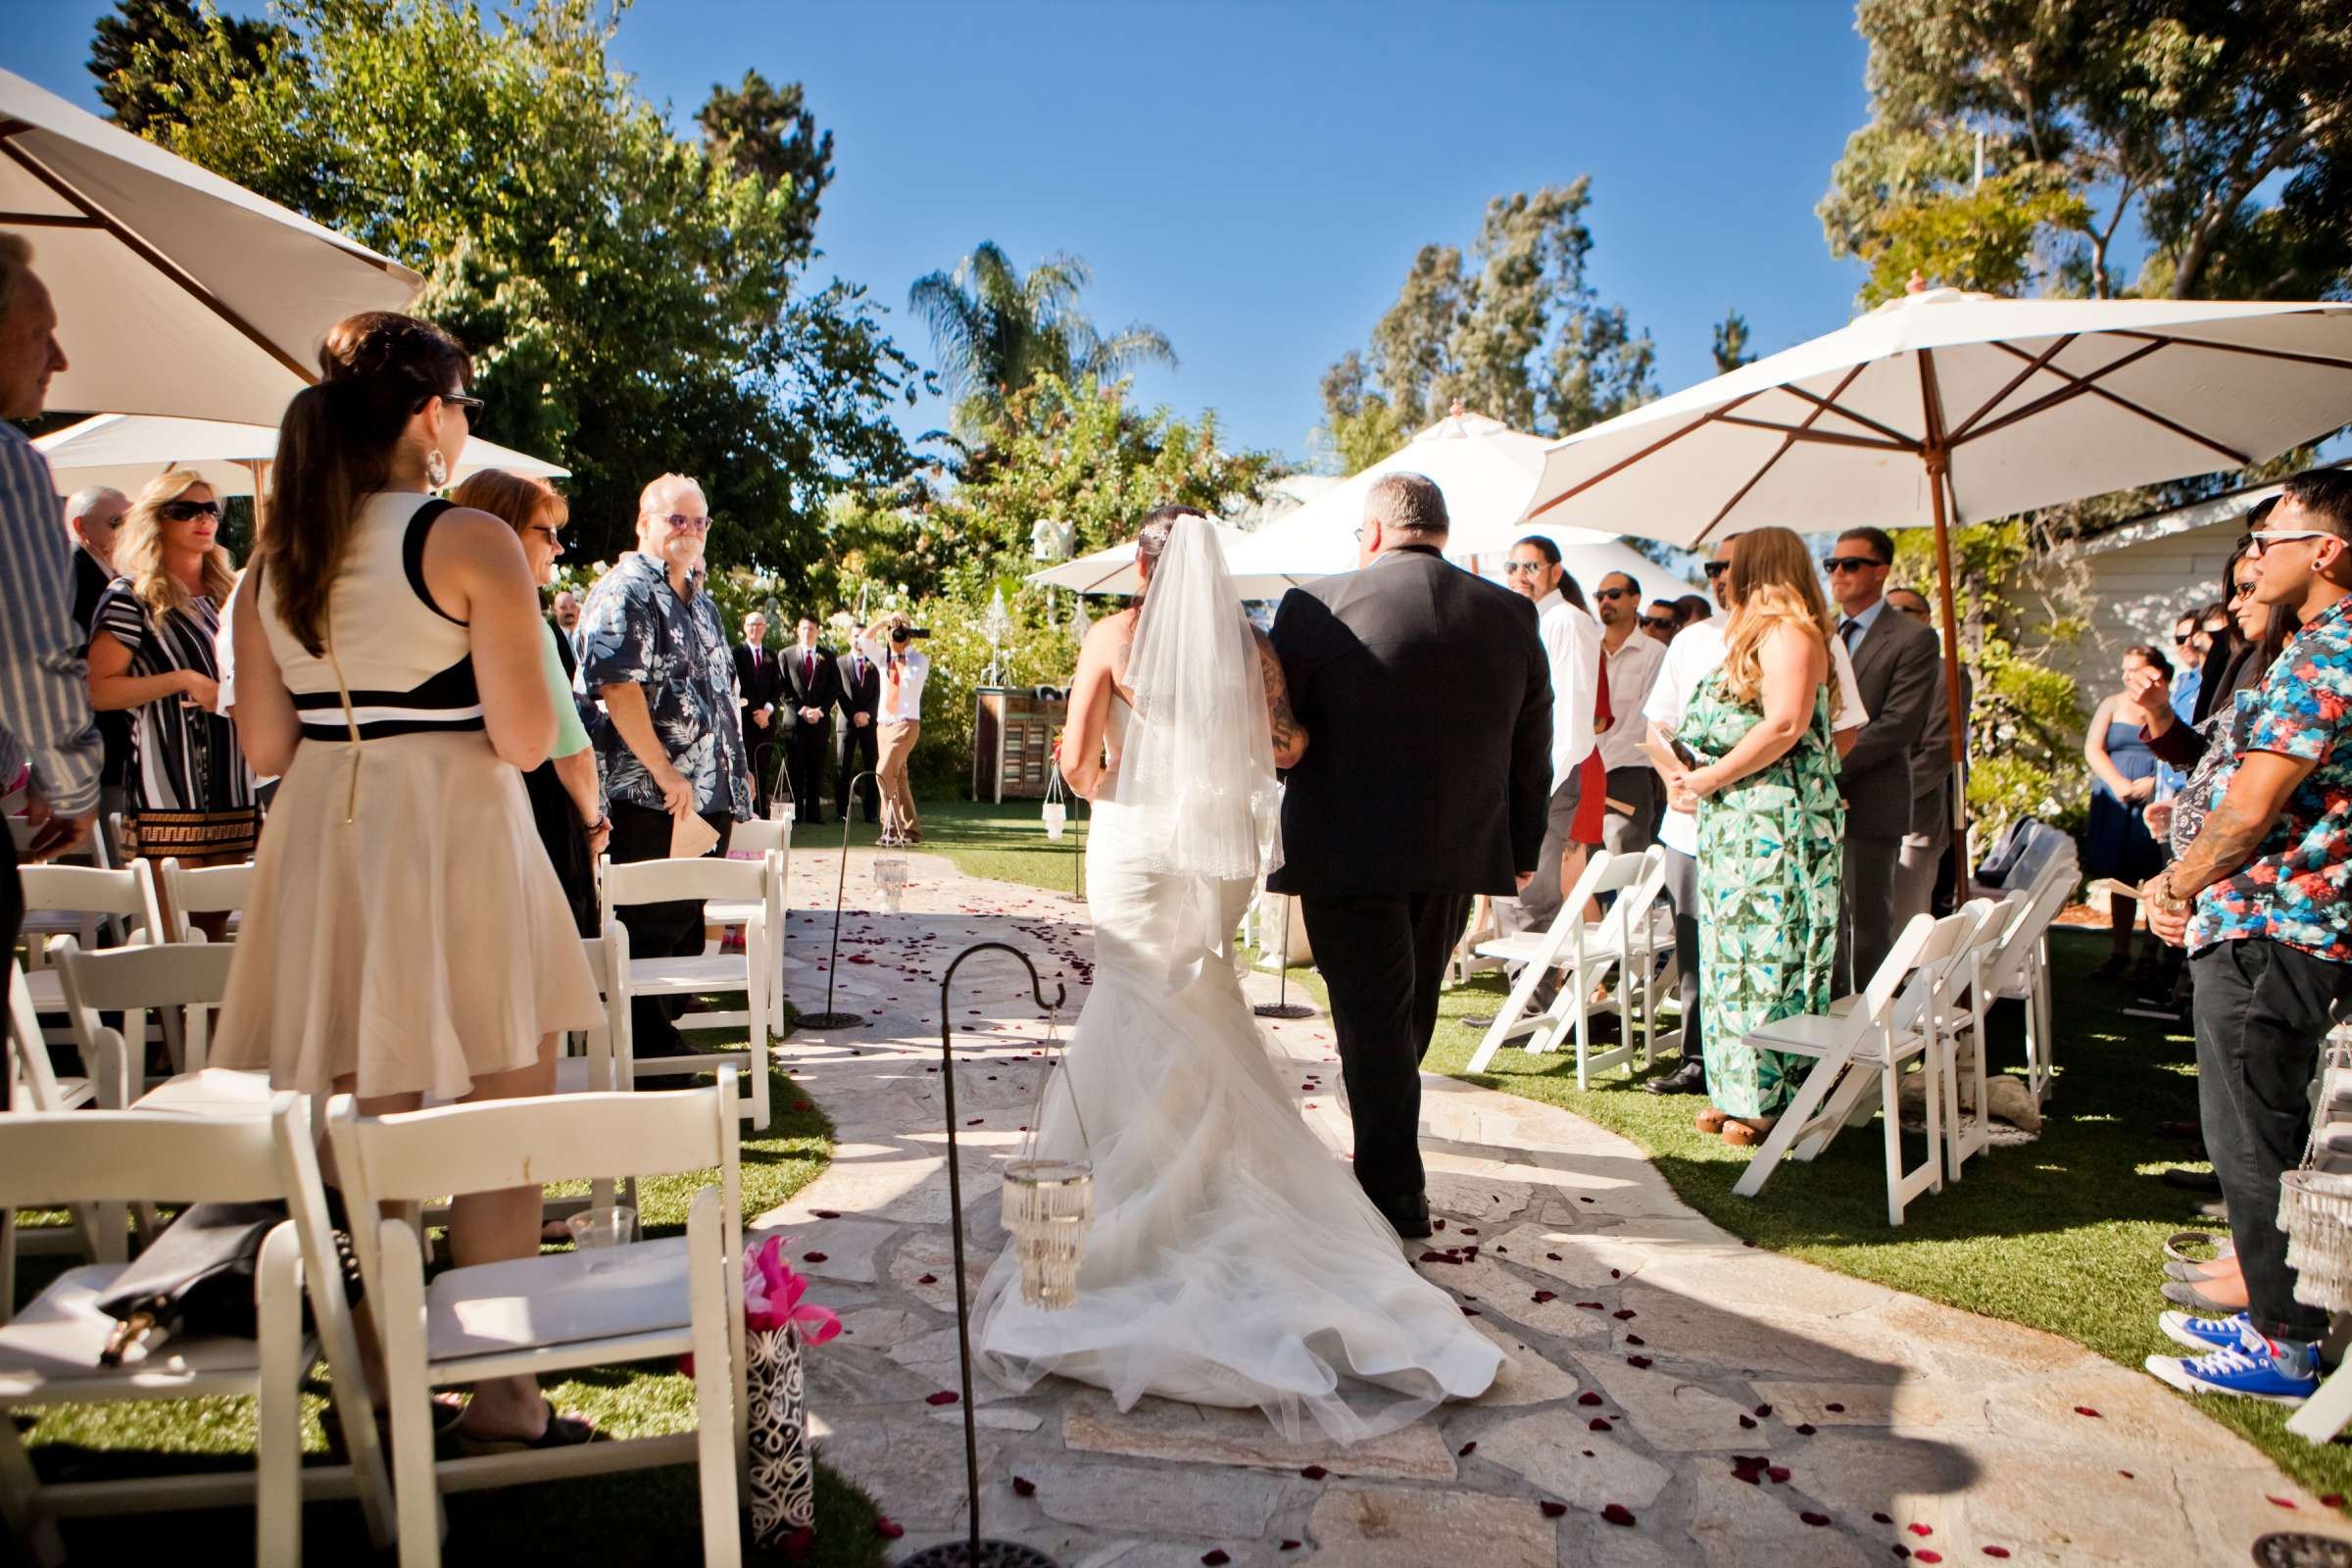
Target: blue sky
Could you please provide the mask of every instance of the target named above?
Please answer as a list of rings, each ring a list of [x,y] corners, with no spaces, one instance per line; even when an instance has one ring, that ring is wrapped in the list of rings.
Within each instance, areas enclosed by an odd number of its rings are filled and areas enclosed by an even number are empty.
[[[1861,270],[1829,258],[1813,209],[1847,134],[1865,120],[1864,47],[1839,0],[1592,4],[950,3],[804,4],[772,0],[639,0],[623,21],[613,54],[646,93],[686,121],[713,83],[750,70],[805,83],[819,122],[835,131],[837,178],[825,198],[819,266],[870,286],[906,346],[927,361],[928,337],[904,312],[907,283],[992,237],[1024,266],[1056,249],[1082,255],[1097,272],[1089,307],[1101,325],[1146,319],[1169,333],[1182,368],[1140,376],[1141,395],[1187,413],[1216,408],[1231,441],[1308,458],[1325,366],[1366,338],[1423,242],[1470,243],[1489,196],[1592,175],[1593,284],[1656,337],[1665,391],[1711,374],[1711,325],[1736,305],[1767,354],[1847,320]],[[0,0],[0,63],[95,109],[84,59],[100,0]],[[945,421],[934,406],[906,417],[912,431]]]

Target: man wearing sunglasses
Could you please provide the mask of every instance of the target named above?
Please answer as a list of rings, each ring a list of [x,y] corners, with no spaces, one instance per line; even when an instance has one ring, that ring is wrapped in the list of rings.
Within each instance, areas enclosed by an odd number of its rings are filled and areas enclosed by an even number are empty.
[[[2277,1221],[2282,1173],[2300,1164],[2310,1136],[2309,1095],[2332,1022],[2352,1001],[2352,471],[2309,470],[2286,480],[2274,512],[2248,539],[2257,601],[2290,609],[2303,628],[2274,662],[2254,698],[2242,749],[2215,782],[2210,811],[2181,857],[2140,890],[2154,934],[2188,951],[2207,1146],[2228,1203],[2247,1309],[2228,1319],[2163,1313],[2159,1327],[2192,1354],[2147,1358],[2148,1370],[2181,1390],[2298,1402],[2317,1389],[2328,1312],[2297,1299],[2285,1234]]]
[[[1914,825],[1915,784],[1912,765],[1935,704],[1942,699],[1940,647],[1934,630],[1887,607],[1884,592],[1893,558],[1893,541],[1884,530],[1866,526],[1841,533],[1825,563],[1830,597],[1840,609],[1838,635],[1852,662],[1863,704],[1870,714],[1843,762],[1838,785],[1847,805],[1840,933],[1835,967],[1837,995],[1859,991],[1877,971],[1907,912],[1895,906],[1896,874]]]
[[[1642,632],[1663,647],[1672,643],[1682,624],[1673,602],[1660,599],[1651,601],[1646,611],[1642,614],[1640,625]]]
[[[641,497],[636,552],[626,554],[591,590],[582,616],[581,688],[600,697],[607,711],[593,732],[610,801],[612,859],[618,863],[670,858],[679,819],[699,814],[717,835],[709,852],[724,856],[733,822],[753,816],[753,794],[742,735],[732,655],[720,611],[703,586],[704,551],[710,523],[708,504],[697,480],[667,473],[648,484]],[[619,914],[639,956],[691,956],[704,951],[704,920],[701,901],[624,906]],[[685,1048],[672,1020],[683,1006],[679,999],[644,998],[633,1004],[634,1043],[643,1054],[675,1054]]]
[[[1600,648],[1613,712],[1619,715],[1596,741],[1606,772],[1608,804],[1602,826],[1604,847],[1612,854],[1642,854],[1653,840],[1658,776],[1640,751],[1645,729],[1639,716],[1664,662],[1665,647],[1642,632],[1640,585],[1626,572],[1604,574],[1592,597],[1601,629]]]

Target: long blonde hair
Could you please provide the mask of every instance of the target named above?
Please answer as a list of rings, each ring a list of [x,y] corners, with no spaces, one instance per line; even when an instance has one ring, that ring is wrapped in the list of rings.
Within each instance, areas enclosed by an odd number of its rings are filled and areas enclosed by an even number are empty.
[[[1723,665],[1725,695],[1743,706],[1758,702],[1762,690],[1761,648],[1784,625],[1794,625],[1818,639],[1825,650],[1838,632],[1821,589],[1812,556],[1795,531],[1771,525],[1739,535],[1734,549],[1730,571],[1732,608]],[[1833,716],[1842,708],[1840,687],[1834,676],[1827,681]]]
[[[136,595],[157,617],[189,608],[192,596],[186,586],[167,568],[163,559],[163,507],[181,498],[189,489],[210,484],[203,474],[193,469],[172,468],[150,480],[122,521],[112,559],[119,574],[129,579]],[[237,581],[234,560],[217,540],[202,560],[203,592],[220,608]]]

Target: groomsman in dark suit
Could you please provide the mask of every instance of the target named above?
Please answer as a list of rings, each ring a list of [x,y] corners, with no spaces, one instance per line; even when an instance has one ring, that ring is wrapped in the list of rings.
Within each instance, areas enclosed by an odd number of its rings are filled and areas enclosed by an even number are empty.
[[[837,764],[835,797],[838,814],[846,820],[851,810],[851,782],[856,775],[876,769],[879,761],[878,735],[875,725],[881,698],[881,674],[877,665],[854,648],[837,659],[838,691],[836,700],[842,715],[835,734]],[[879,782],[868,778],[859,789],[858,803],[860,816],[870,824],[879,817]]]
[[[776,693],[786,760],[796,806],[796,819],[805,825],[823,824],[822,793],[827,725],[839,696],[840,677],[834,654],[818,645],[819,622],[805,613],[797,621],[795,646],[783,656]]]
[[[752,775],[756,811],[763,818],[767,813],[770,782],[775,772],[778,749],[777,700],[781,685],[776,658],[764,648],[765,616],[758,610],[747,614],[743,622],[744,642],[732,651],[741,711],[740,729]]]
[[[1367,493],[1357,571],[1323,578],[1285,596],[1271,635],[1298,720],[1313,738],[1300,764],[1290,771],[1282,817],[1286,861],[1268,880],[1273,892],[1297,895],[1328,995],[1354,1128],[1353,1174],[1400,1237],[1427,1237],[1432,1231],[1417,1135],[1420,1062],[1431,1039],[1446,964],[1475,894],[1507,896],[1526,888],[1537,867],[1550,791],[1554,693],[1534,603],[1444,561],[1449,519],[1438,486],[1419,474],[1390,473]]]
[[[1897,934],[1895,880],[1906,835],[1912,832],[1915,794],[1912,760],[1942,692],[1940,646],[1933,629],[1888,606],[1884,593],[1892,561],[1893,541],[1884,530],[1866,527],[1841,533],[1826,563],[1830,594],[1840,610],[1839,635],[1849,654],[1867,719],[1842,763],[1838,785],[1847,805],[1842,891],[1843,912],[1834,968],[1837,994],[1860,990],[1875,973]]]

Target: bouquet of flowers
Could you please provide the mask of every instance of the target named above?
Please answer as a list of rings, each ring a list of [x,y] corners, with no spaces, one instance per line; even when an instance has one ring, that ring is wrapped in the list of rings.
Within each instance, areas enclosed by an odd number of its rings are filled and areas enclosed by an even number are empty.
[[[760,1546],[782,1547],[790,1537],[813,1527],[813,1473],[805,1398],[802,1345],[823,1345],[842,1331],[835,1312],[805,1299],[808,1282],[783,1256],[784,1238],[772,1237],[745,1251],[744,1268],[752,1533]]]

